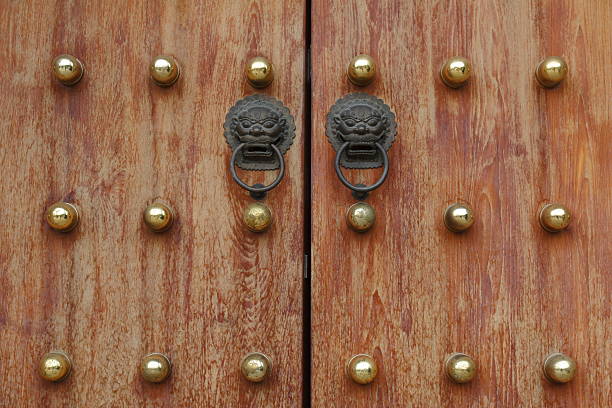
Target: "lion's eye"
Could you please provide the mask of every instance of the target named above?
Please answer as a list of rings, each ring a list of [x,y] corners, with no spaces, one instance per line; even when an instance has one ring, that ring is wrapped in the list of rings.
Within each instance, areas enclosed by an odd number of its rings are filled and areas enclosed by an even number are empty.
[[[241,124],[242,127],[247,128],[251,126],[251,123],[248,121],[242,121]]]
[[[274,121],[270,120],[269,120],[264,123],[264,127],[269,128],[270,128],[274,127],[276,123]]]
[[[378,120],[375,118],[373,118],[369,120],[368,123],[371,126],[376,126],[378,124]]]
[[[354,120],[349,119],[345,121],[345,124],[350,127],[356,126],[354,125],[356,124]]]

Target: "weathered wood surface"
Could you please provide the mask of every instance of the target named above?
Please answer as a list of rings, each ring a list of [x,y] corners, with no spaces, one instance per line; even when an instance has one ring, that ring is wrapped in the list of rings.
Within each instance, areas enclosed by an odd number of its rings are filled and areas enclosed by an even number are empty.
[[[300,1],[184,1],[176,2],[126,1],[0,1],[0,83],[1,193],[5,202],[2,212],[0,272],[0,405],[8,407],[207,407],[298,406],[301,399],[302,330],[303,176],[304,3]],[[222,135],[225,112],[238,99],[255,91],[245,83],[242,69],[247,58],[260,54],[270,57],[277,65],[276,81],[264,92],[284,101],[296,118],[297,138],[286,157],[287,177],[266,199],[275,214],[275,226],[261,236],[246,231],[241,222],[241,211],[252,199],[232,181],[228,167],[230,151]],[[62,235],[48,230],[43,218],[45,207],[61,198],[78,204],[83,222],[74,233]],[[61,384],[46,384],[36,376],[36,366],[42,354],[53,349],[65,350],[75,363],[71,377]],[[141,355],[155,351],[167,353],[174,363],[174,373],[167,383],[153,386],[142,383],[137,370]],[[169,232],[157,235],[146,230],[141,220],[142,209],[158,197],[168,202],[178,214],[178,222]],[[72,53],[83,61],[86,71],[83,81],[73,88],[62,87],[51,78],[50,64],[55,54]],[[182,75],[177,85],[163,90],[148,81],[149,59],[158,54],[173,54],[181,64]],[[248,351],[263,351],[274,359],[274,373],[268,382],[255,385],[242,380],[238,362]],[[242,173],[246,180],[255,181],[262,174]]]
[[[609,1],[419,1],[314,0],[312,21],[313,99],[313,236],[313,326],[313,406],[386,407],[602,407],[611,405],[610,355],[611,231],[612,209],[610,177],[612,172],[610,51],[612,47],[612,7]],[[347,229],[343,211],[354,201],[332,170],[334,153],[325,136],[325,114],[337,98],[359,89],[349,84],[344,73],[349,59],[360,52],[374,55],[380,67],[377,81],[363,90],[384,99],[398,115],[398,137],[390,152],[391,169],[388,181],[368,199],[379,213],[376,228],[362,236]],[[576,358],[580,370],[573,384],[552,386],[541,377],[542,359],[552,351],[562,351]],[[452,384],[443,374],[444,357],[455,350],[473,354],[481,368],[475,382],[463,386]],[[537,63],[547,55],[564,55],[570,66],[569,78],[559,89],[545,90],[536,85],[533,75]],[[569,231],[555,235],[543,232],[535,218],[540,206],[547,201],[566,203],[576,216]],[[475,74],[465,89],[446,89],[437,76],[445,58],[460,54],[472,60]],[[372,353],[379,363],[379,378],[370,386],[353,385],[344,375],[345,360],[357,353]],[[441,216],[448,203],[464,199],[476,209],[477,220],[471,231],[459,236],[445,230]],[[374,181],[378,172],[352,172],[353,181]]]

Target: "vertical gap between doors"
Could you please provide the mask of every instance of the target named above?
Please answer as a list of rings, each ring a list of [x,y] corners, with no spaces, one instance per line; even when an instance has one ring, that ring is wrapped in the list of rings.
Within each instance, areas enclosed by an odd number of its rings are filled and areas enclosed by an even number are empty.
[[[312,211],[311,194],[312,187],[311,174],[311,151],[312,147],[311,126],[312,119],[311,106],[312,99],[311,74],[311,24],[312,0],[305,0],[305,22],[304,33],[305,51],[304,56],[305,60],[304,67],[304,110],[303,140],[304,145],[303,164],[304,174],[303,187],[304,239],[303,243],[304,247],[303,316],[303,345],[302,406],[306,408],[311,407],[311,366],[312,362],[311,347],[311,282],[312,278],[311,267],[311,215]]]

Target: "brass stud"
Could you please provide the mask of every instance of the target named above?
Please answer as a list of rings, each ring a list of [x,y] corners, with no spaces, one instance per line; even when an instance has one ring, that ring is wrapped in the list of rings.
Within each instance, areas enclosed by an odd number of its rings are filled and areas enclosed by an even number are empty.
[[[250,231],[255,232],[263,232],[267,230],[272,223],[272,212],[264,203],[255,202],[248,205],[243,215],[243,220],[246,226]]]
[[[553,57],[548,57],[541,61],[537,67],[535,74],[537,80],[540,85],[547,88],[552,88],[558,86],[565,78],[567,74],[568,68],[566,61],[562,57],[551,56]]]
[[[153,383],[160,383],[166,380],[169,376],[171,372],[171,363],[168,357],[160,353],[152,353],[144,356],[142,359],[140,366],[140,373],[145,381]]]
[[[575,376],[577,368],[576,363],[572,358],[562,353],[553,353],[546,358],[543,365],[543,372],[545,377],[550,381],[556,383],[566,383],[571,381]]]
[[[445,211],[443,219],[446,226],[451,232],[461,232],[465,231],[471,227],[475,221],[474,217],[474,213],[471,207],[464,203],[456,203],[449,206]]]
[[[57,202],[48,207],[46,214],[46,219],[49,226],[54,230],[60,232],[68,232],[73,230],[78,225],[80,216],[76,206],[70,203],[64,202]]]
[[[566,207],[560,204],[547,204],[540,210],[539,217],[540,226],[549,232],[559,232],[566,229],[569,225],[571,221],[571,213]]]
[[[84,67],[80,60],[73,56],[66,54],[58,55],[53,61],[52,66],[54,77],[63,85],[70,86],[74,85],[80,81],[84,72]]]
[[[376,76],[377,68],[375,61],[371,56],[364,54],[360,54],[351,59],[347,71],[347,75],[349,79],[354,85],[361,86],[365,86],[371,83]]]
[[[470,78],[472,69],[471,64],[467,59],[460,57],[454,57],[447,60],[443,65],[440,72],[441,78],[445,85],[452,88],[458,88],[464,86]]]
[[[453,381],[460,384],[467,383],[473,380],[477,371],[477,367],[475,361],[468,355],[461,353],[452,353],[447,359],[445,364],[448,377]]]
[[[154,58],[151,62],[149,67],[150,77],[156,85],[163,87],[168,87],[176,83],[180,76],[180,67],[176,60],[172,56],[162,55]]]
[[[254,88],[264,88],[271,84],[274,78],[274,67],[270,60],[261,56],[257,56],[248,61],[245,67],[245,74],[248,81]]]
[[[42,379],[52,382],[59,382],[67,378],[70,373],[72,368],[72,364],[68,356],[64,352],[58,351],[54,351],[44,355],[39,364],[39,374]]]
[[[255,353],[250,353],[243,358],[240,365],[241,371],[245,379],[251,382],[259,383],[265,380],[270,375],[272,368],[272,364],[270,359],[262,353],[254,352]]]
[[[369,355],[363,354],[352,356],[347,363],[346,370],[348,376],[356,383],[363,385],[373,382],[377,375],[378,371],[376,361]]]
[[[373,207],[367,203],[363,202],[359,202],[352,205],[348,208],[346,216],[347,222],[350,228],[358,232],[365,232],[371,229],[374,224],[376,219],[376,215],[375,211]]]
[[[161,203],[157,202],[150,205],[144,210],[143,217],[144,222],[153,232],[163,232],[169,229],[172,225],[174,221],[174,214],[171,208]]]

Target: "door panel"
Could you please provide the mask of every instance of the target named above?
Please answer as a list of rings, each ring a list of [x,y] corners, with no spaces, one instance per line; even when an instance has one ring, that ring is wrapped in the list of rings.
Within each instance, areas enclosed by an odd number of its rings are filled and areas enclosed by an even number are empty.
[[[610,277],[611,166],[609,52],[611,9],[607,1],[517,1],[457,2],[384,0],[376,2],[312,0],[312,54],[312,392],[313,406],[334,406],[330,401],[343,401],[337,406],[426,407],[453,406],[490,407],[539,406],[588,407],[609,405],[610,397]],[[397,115],[398,134],[390,153],[391,172],[387,181],[366,200],[378,211],[375,227],[361,235],[347,229],[344,212],[355,200],[334,174],[334,152],[325,135],[326,113],[339,97],[361,90],[383,99]],[[575,358],[579,372],[573,382],[559,387],[546,382],[540,373],[543,357],[557,350]],[[547,55],[563,55],[571,71],[566,81],[556,89],[541,89],[534,80],[535,65]],[[570,230],[552,235],[538,226],[537,213],[544,202],[564,202],[575,214]],[[443,373],[444,358],[453,351],[472,354],[480,368],[471,384],[455,385]],[[444,59],[457,55],[467,56],[473,63],[473,77],[464,89],[448,89],[438,77]],[[367,387],[352,383],[344,373],[346,359],[357,353],[371,353],[378,363],[379,376]],[[344,74],[349,60],[359,53],[373,55],[380,71],[374,83],[364,88],[354,87]],[[462,235],[449,232],[441,220],[446,206],[461,199],[472,205],[477,216],[474,226]],[[381,170],[344,171],[354,183],[372,184]]]
[[[3,172],[0,190],[4,198],[0,286],[0,359],[4,375],[1,381],[2,406],[21,407],[145,406],[149,407],[236,406],[296,406],[301,402],[302,326],[303,178],[304,3],[299,1],[165,2],[3,1],[0,8],[0,62],[3,74],[0,105]],[[258,91],[281,99],[294,116],[297,128],[294,144],[285,156],[286,176],[265,200],[274,213],[275,223],[266,234],[250,233],[242,224],[242,210],[253,200],[231,180],[228,165],[231,152],[222,134],[226,111],[240,98]],[[44,383],[35,373],[41,355],[55,348],[69,353],[74,365],[70,378],[61,383]],[[46,207],[59,199],[76,203],[83,219],[75,231],[65,234],[52,232],[43,220]],[[276,81],[263,91],[253,90],[244,79],[243,67],[247,59],[262,53],[277,64]],[[142,356],[150,352],[165,352],[173,362],[173,374],[165,384],[153,385],[143,382],[137,370]],[[62,86],[51,77],[51,60],[60,53],[74,54],[86,65],[83,80],[73,87]],[[158,54],[172,54],[181,65],[181,77],[173,87],[159,88],[148,79],[148,62]],[[154,234],[142,224],[142,210],[158,198],[172,205],[179,219],[166,233]],[[262,384],[250,384],[240,375],[240,358],[253,350],[270,355],[274,365],[272,377]],[[272,181],[274,172],[242,172],[245,182]]]

